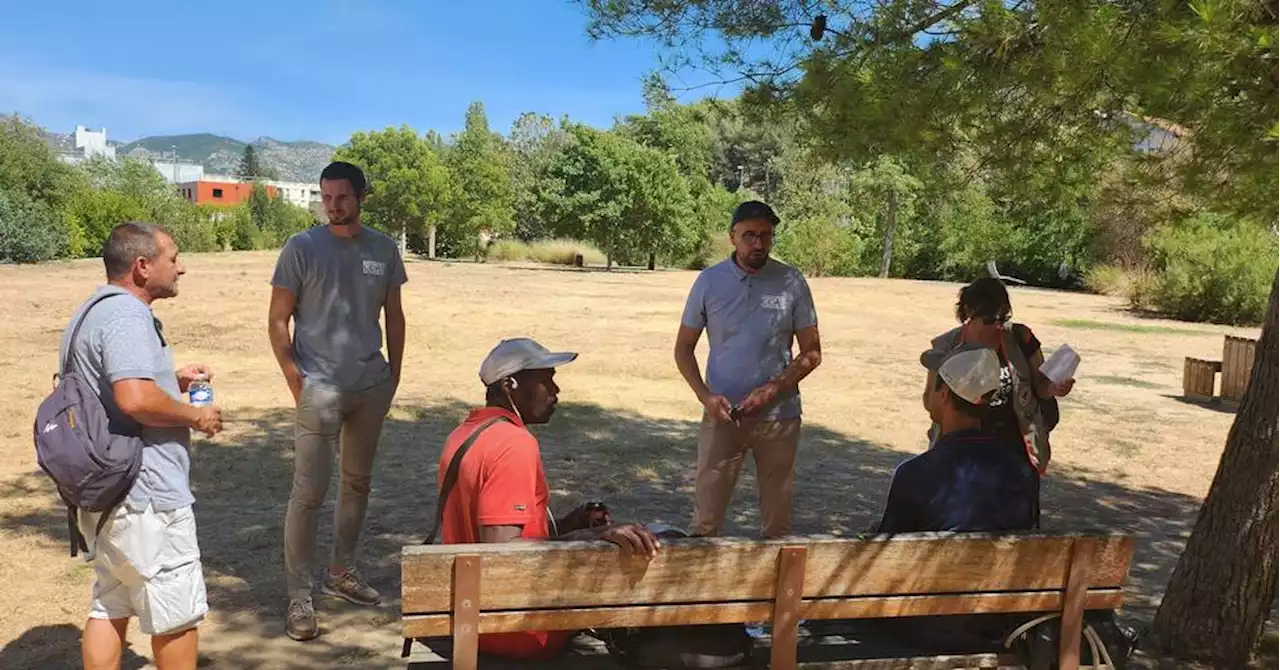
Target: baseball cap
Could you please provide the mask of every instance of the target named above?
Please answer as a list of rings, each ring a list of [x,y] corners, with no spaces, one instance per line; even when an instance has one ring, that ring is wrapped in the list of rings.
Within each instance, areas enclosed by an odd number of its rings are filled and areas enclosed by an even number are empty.
[[[741,203],[735,210],[732,217],[731,226],[743,221],[753,219],[764,219],[769,221],[772,225],[776,226],[780,221],[778,217],[768,205],[762,202],[753,200]]]
[[[926,362],[926,367],[932,371],[936,372],[946,385],[958,396],[969,403],[977,405],[984,404],[986,396],[1000,387],[1000,366],[998,357],[992,349],[972,344],[964,344],[944,356],[930,357]]]
[[[514,338],[501,341],[488,355],[480,366],[479,375],[484,385],[488,386],[500,380],[522,371],[554,368],[575,360],[579,354],[572,352],[552,352],[530,338]]]

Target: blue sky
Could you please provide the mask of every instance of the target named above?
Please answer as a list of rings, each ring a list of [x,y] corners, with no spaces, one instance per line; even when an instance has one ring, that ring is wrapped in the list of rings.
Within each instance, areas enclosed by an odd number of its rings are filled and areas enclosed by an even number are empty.
[[[117,3],[74,1],[55,3],[59,12],[42,3],[0,0],[0,113],[17,112],[50,129],[66,133],[79,124],[107,128],[109,138],[126,141],[149,135],[210,132],[248,140],[264,135],[287,141],[308,139],[340,144],[353,132],[407,123],[420,131],[456,132],[471,101],[483,101],[493,128],[505,133],[521,111],[535,111],[605,126],[617,115],[643,110],[640,80],[659,65],[654,45],[636,40],[592,42],[585,36],[586,16],[578,6],[565,0],[505,0],[461,2],[442,0],[271,0],[200,3],[142,0]]]

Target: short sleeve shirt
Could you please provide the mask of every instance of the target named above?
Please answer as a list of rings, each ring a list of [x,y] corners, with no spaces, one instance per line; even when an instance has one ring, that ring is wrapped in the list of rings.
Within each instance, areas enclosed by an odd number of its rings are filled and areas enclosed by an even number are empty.
[[[317,226],[291,237],[280,252],[272,280],[272,286],[288,290],[295,298],[293,354],[300,369],[309,380],[344,391],[362,391],[384,382],[391,372],[382,352],[383,340],[380,318],[389,291],[408,281],[396,241],[380,232],[364,226],[355,237],[346,238],[333,234],[327,226]]]
[[[101,399],[112,430],[132,433],[139,426],[121,410],[115,401],[112,384],[121,380],[137,379],[154,381],[159,388],[176,400],[185,402],[178,384],[172,351],[163,335],[163,327],[146,303],[118,286],[107,285],[100,288],[77,309],[64,333],[60,353],[62,362],[71,354],[77,370]],[[190,431],[183,427],[144,427],[140,431],[144,446],[139,474],[124,502],[135,511],[143,511],[150,503],[156,511],[172,511],[192,504],[194,500],[189,483],[189,459]],[[70,342],[72,332],[82,316],[83,324],[75,342]],[[110,295],[86,313],[87,308],[98,296]]]
[[[477,437],[459,465],[457,479],[446,503],[442,524],[442,539],[445,544],[479,543],[481,526],[522,526],[521,537],[535,539],[550,537],[548,518],[549,494],[537,441],[515,414],[501,408],[485,407],[473,411],[446,439],[437,474],[437,491],[441,485],[455,453],[474,432],[492,419],[504,419],[488,425]],[[572,634],[558,631],[523,631],[512,633],[480,635],[479,647],[482,652],[511,658],[530,659],[547,658],[556,654],[566,645]]]
[[[756,274],[747,274],[731,257],[699,273],[689,294],[682,318],[682,326],[707,331],[710,346],[706,370],[706,383],[712,392],[725,396],[736,405],[758,386],[779,376],[793,360],[792,344],[795,333],[817,325],[816,308],[807,282],[797,269],[772,259]],[[792,419],[800,416],[802,411],[799,391],[780,394],[773,405],[765,409],[760,418],[771,421]]]

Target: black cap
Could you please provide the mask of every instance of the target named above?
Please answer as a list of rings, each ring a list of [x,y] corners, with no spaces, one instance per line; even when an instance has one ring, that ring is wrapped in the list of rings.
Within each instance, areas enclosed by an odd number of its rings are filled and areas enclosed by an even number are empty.
[[[769,221],[773,226],[777,226],[780,221],[778,217],[768,205],[762,202],[753,200],[741,203],[734,211],[731,223],[731,227],[742,221],[753,219],[763,219]]]

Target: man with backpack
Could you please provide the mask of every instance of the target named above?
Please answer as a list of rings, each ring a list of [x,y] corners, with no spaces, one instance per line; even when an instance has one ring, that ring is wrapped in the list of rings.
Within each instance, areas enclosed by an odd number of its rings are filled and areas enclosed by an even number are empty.
[[[538,442],[526,426],[547,423],[556,409],[559,389],[554,380],[555,368],[575,360],[577,353],[553,353],[530,338],[502,340],[481,364],[480,377],[486,388],[486,406],[472,411],[446,439],[438,469],[439,497],[436,522],[445,544],[562,540],[606,540],[633,554],[652,558],[659,549],[659,541],[649,529],[638,524],[595,525],[591,522],[597,513],[592,505],[580,506],[558,521],[549,513],[549,493]],[[515,659],[545,659],[557,655],[574,635],[570,632],[529,631],[479,636],[480,652]],[[437,529],[433,529],[427,542],[434,541]]]
[[[208,365],[194,365],[175,370],[172,351],[151,306],[154,301],[176,297],[183,269],[174,240],[162,227],[147,223],[127,222],[113,228],[102,251],[107,281],[77,310],[64,334],[61,350],[64,371],[75,373],[100,401],[111,437],[127,436],[140,442],[140,462],[122,500],[102,513],[79,511],[79,531],[86,541],[86,558],[93,561],[95,576],[91,606],[81,649],[86,670],[119,669],[129,619],[137,616],[141,631],[151,636],[154,661],[159,670],[196,668],[198,639],[197,626],[208,611],[189,482],[190,430],[195,429],[211,436],[221,431],[220,409],[211,406],[194,407],[181,400],[190,382],[213,377]],[[44,427],[52,433],[58,428],[51,422]]]

